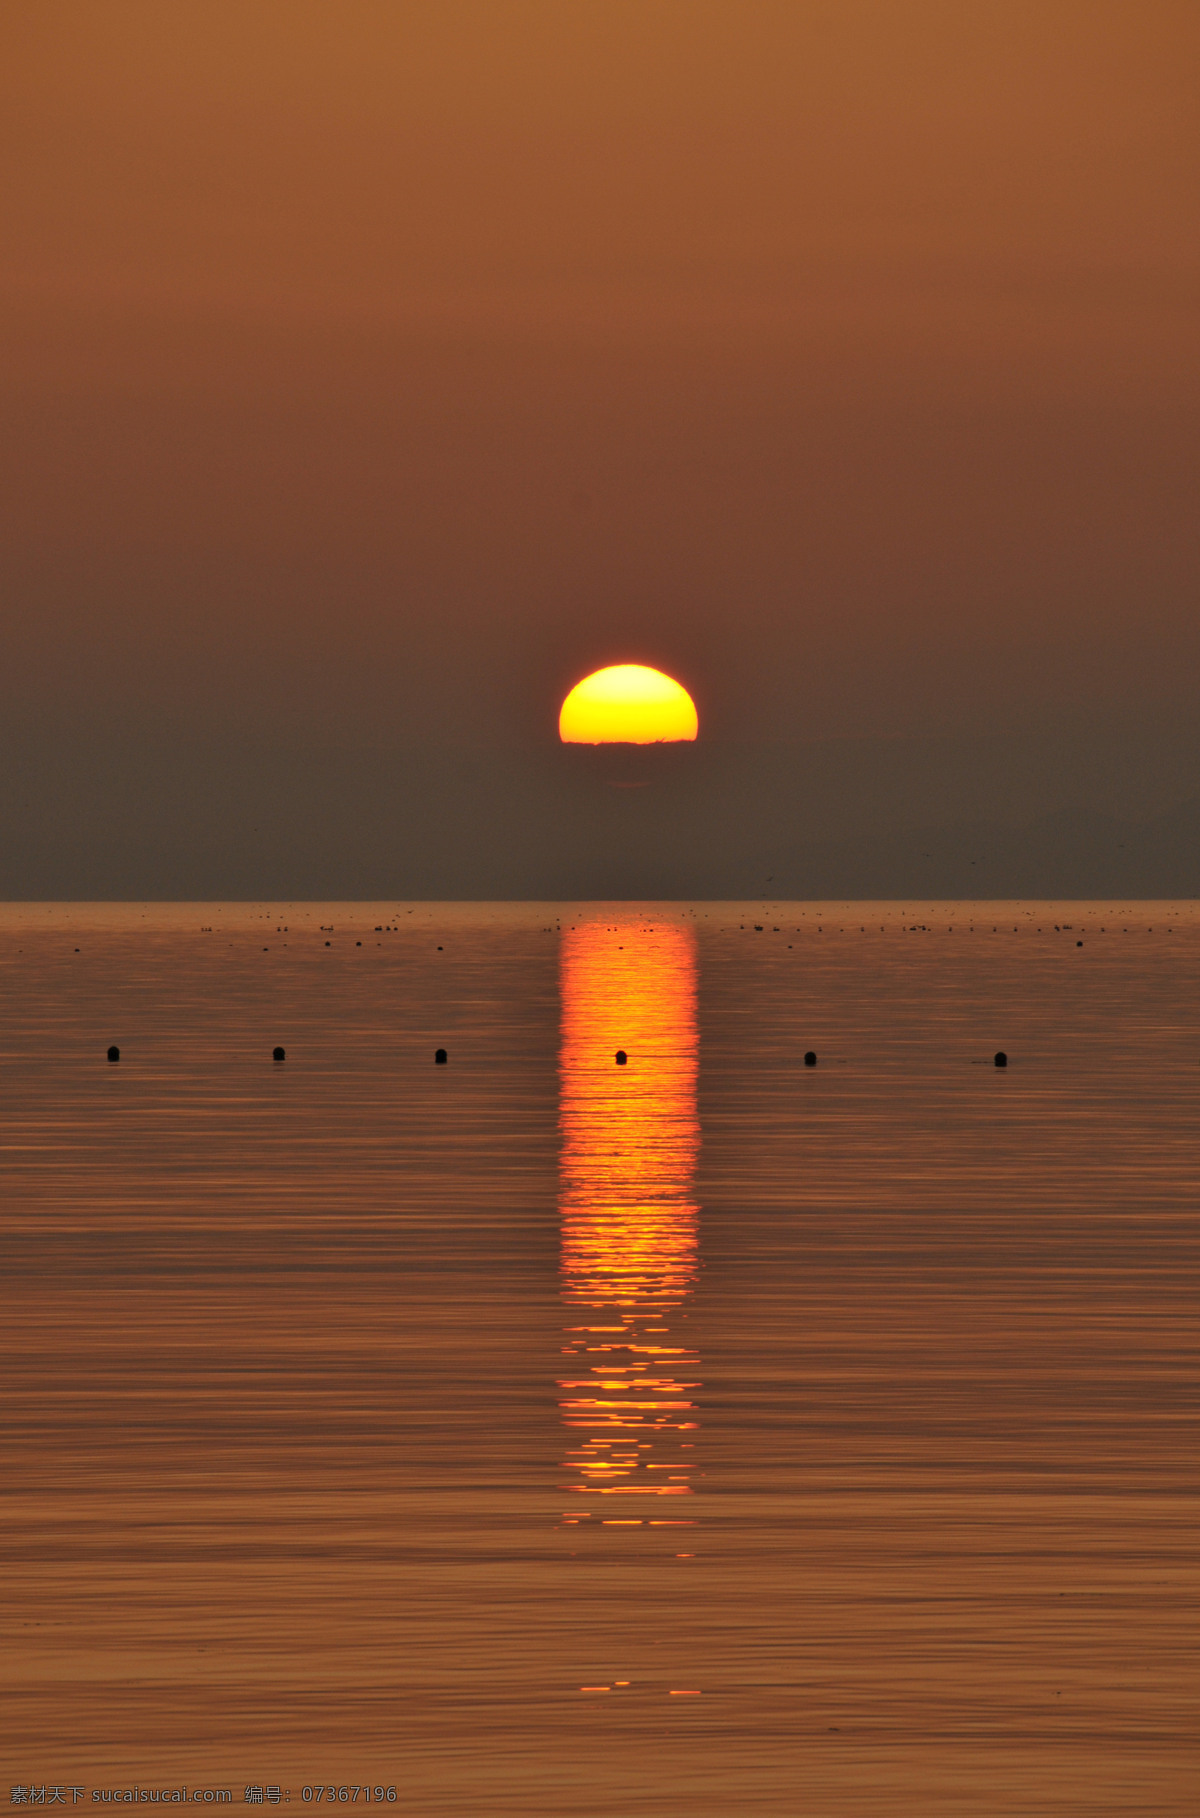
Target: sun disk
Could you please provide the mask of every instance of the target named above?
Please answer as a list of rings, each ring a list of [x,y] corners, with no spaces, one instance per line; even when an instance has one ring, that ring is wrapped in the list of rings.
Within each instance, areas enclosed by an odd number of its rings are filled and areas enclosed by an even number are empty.
[[[696,740],[699,720],[691,696],[680,684],[662,672],[643,665],[625,664],[599,669],[574,686],[563,703],[559,718],[560,739],[564,742],[595,744],[614,742],[641,744]]]

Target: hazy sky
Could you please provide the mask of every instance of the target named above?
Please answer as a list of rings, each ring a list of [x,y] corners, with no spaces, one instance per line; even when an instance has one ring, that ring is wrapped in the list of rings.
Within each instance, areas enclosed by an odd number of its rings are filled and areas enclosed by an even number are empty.
[[[779,741],[1052,733],[1082,717],[1118,713],[1137,725],[1189,710],[1200,667],[1196,462],[1200,7],[1179,0],[387,0],[10,0],[0,15],[3,656],[0,707],[24,739],[70,742],[108,726],[180,727],[191,742],[255,735],[334,749],[350,743],[525,748],[551,739],[561,694],[586,670],[617,659],[653,661],[696,694],[706,740]]]

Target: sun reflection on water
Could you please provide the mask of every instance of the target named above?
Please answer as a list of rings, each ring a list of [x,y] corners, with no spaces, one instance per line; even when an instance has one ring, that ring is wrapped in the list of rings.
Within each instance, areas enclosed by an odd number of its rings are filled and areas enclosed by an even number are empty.
[[[558,1382],[564,1422],[580,1436],[568,1455],[566,1488],[593,1496],[687,1497],[693,1476],[697,1356],[680,1331],[699,1267],[698,1210],[692,1193],[699,1139],[696,1093],[698,1059],[695,940],[692,930],[638,920],[614,924],[586,923],[564,933],[561,960],[560,1183],[562,1290],[574,1318],[566,1330],[564,1352],[574,1365]],[[617,1050],[627,1053],[627,1065],[615,1064]]]

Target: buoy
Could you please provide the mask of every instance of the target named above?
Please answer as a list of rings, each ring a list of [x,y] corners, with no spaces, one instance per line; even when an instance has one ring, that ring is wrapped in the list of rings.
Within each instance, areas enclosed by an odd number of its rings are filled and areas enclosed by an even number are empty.
[[[120,1059],[120,1051],[119,1047],[115,1045],[111,1045],[107,1050],[107,1058],[109,1062],[118,1062]]]
[[[1081,940],[1076,942],[1077,948],[1082,948],[1083,943]]]
[[[998,1068],[1003,1068],[1007,1066],[1008,1062],[1008,1058],[1005,1051],[997,1051],[994,1057],[994,1065]]]
[[[618,1050],[615,1055],[615,1064],[619,1066],[623,1066],[627,1064],[627,1053],[623,1050]]]
[[[817,1063],[817,1056],[815,1052],[810,1050],[805,1053],[804,1058],[804,1064],[809,1067],[814,1067]]]
[[[277,1063],[284,1061],[286,1057],[285,1050],[282,1046],[277,1046],[273,1048],[272,1054],[273,1060]]]
[[[448,1055],[445,1049],[439,1048],[435,1053],[435,1064],[442,1065],[447,1064]]]

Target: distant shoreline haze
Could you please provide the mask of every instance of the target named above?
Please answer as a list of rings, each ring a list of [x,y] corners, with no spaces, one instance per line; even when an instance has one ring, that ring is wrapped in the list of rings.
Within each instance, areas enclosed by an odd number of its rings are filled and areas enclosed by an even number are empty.
[[[1200,895],[1200,739],[1189,732],[1087,731],[1037,739],[843,741],[809,745],[543,746],[528,750],[339,748],[240,740],[210,746],[134,726],[119,738],[8,739],[6,792],[0,810],[0,898],[7,900],[459,900],[1176,898]]]

